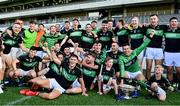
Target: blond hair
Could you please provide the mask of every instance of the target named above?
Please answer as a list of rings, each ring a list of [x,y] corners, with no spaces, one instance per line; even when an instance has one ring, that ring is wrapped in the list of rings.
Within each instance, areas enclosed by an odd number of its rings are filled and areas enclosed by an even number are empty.
[[[164,67],[161,65],[156,65],[155,68],[157,68],[161,69],[162,72],[164,70]]]

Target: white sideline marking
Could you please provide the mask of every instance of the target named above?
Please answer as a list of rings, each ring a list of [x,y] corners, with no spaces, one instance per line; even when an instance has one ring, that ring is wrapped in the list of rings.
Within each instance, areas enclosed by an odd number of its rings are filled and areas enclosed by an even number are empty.
[[[7,103],[9,104],[4,105],[4,106],[18,104],[16,103],[22,102],[28,99],[32,98],[32,96],[26,96],[28,97],[24,97],[20,99]]]

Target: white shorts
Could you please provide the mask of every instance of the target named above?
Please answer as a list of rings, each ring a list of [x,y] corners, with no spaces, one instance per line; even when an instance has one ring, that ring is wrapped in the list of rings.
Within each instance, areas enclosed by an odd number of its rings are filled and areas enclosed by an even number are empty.
[[[142,60],[144,56],[144,49],[137,57],[137,58]]]
[[[23,52],[20,48],[12,47],[10,53],[8,54],[7,55],[11,57],[13,60],[18,58],[19,56],[23,54]]]
[[[48,88],[58,90],[62,95],[65,91],[65,89],[60,85],[59,84],[54,78],[50,78],[49,80],[50,82],[50,87]]]
[[[162,88],[158,87],[157,90],[157,94],[160,95],[166,95],[166,93]]]
[[[165,52],[164,56],[165,55],[164,61],[164,65],[169,66],[173,66],[180,67],[180,53],[175,53]]]
[[[25,77],[23,76],[28,76],[28,74],[32,71],[33,71],[35,70],[25,71],[21,69],[17,69],[20,71],[20,76]]]
[[[161,48],[153,48],[147,47],[146,50],[146,55],[145,53],[146,59],[155,59],[155,60],[159,59],[163,59],[164,55],[163,57],[163,49]]]
[[[71,86],[72,88],[81,87],[80,83],[79,83],[78,79],[76,79]]]
[[[126,74],[127,72],[128,78],[133,79],[137,77],[139,75],[143,73],[140,71],[135,72],[131,72],[125,71]]]
[[[47,53],[43,51],[37,51],[36,54],[36,56],[40,56],[38,57],[42,58],[47,55]]]

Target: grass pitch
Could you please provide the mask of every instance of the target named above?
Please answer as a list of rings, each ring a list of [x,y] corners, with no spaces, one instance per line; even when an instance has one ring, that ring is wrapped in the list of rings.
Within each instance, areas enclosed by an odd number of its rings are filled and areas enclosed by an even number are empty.
[[[96,90],[88,92],[89,96],[87,97],[81,96],[81,94],[74,95],[70,95],[64,94],[57,98],[58,99],[50,100],[45,100],[39,97],[29,97],[22,95],[19,94],[19,90],[23,89],[19,87],[10,87],[2,94],[0,94],[0,105],[180,105],[180,93],[178,92],[168,92],[167,95],[167,99],[165,102],[161,102],[154,98],[150,99],[145,99],[145,95],[146,97],[148,95],[147,91],[143,90],[141,91],[140,96],[140,97],[129,100],[116,101],[113,97],[114,97],[114,93],[112,92],[111,91],[108,95],[104,95],[100,96],[95,92],[97,92]]]

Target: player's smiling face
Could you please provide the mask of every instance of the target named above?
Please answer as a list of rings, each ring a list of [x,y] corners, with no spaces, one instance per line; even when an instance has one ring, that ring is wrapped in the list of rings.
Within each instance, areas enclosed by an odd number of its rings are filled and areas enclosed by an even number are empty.
[[[20,24],[14,24],[12,28],[14,33],[18,34],[21,30],[21,28]]]
[[[178,23],[177,19],[172,19],[170,22],[171,29],[172,28],[177,28],[178,27]]]
[[[131,54],[131,49],[129,45],[125,45],[127,46],[123,46],[123,51],[126,56],[130,56]]]
[[[92,30],[92,29],[91,25],[88,25],[86,26],[86,30],[89,34]]]
[[[156,16],[152,16],[151,15],[150,20],[151,25],[156,26],[158,23],[158,17]]]
[[[138,25],[138,19],[139,18],[135,17],[131,20],[131,23],[133,27],[137,27]]]
[[[53,26],[51,27],[50,28],[50,32],[53,36],[56,32],[56,28],[57,27]]]
[[[103,31],[107,31],[108,29],[108,24],[104,23],[102,23],[102,29]]]
[[[30,50],[29,55],[30,58],[34,58],[34,57],[36,54],[36,50]]]
[[[155,67],[155,75],[157,76],[161,76],[163,72],[163,70],[159,67]]]
[[[113,63],[113,59],[108,60],[106,63],[105,63],[107,67],[112,67]]]

